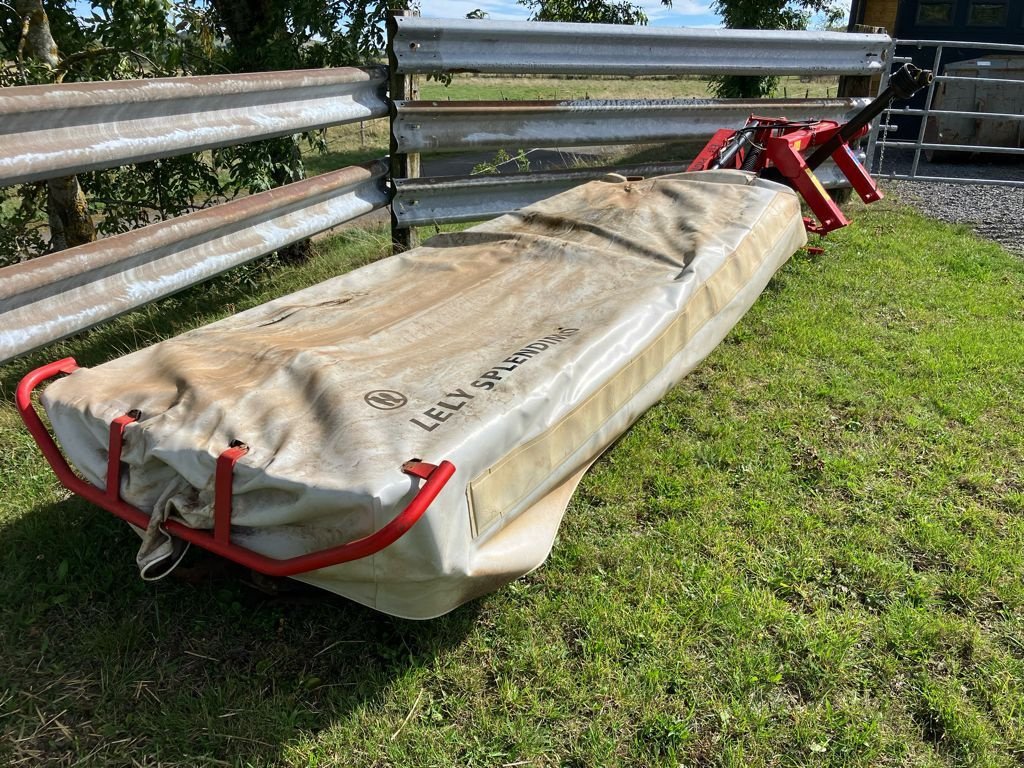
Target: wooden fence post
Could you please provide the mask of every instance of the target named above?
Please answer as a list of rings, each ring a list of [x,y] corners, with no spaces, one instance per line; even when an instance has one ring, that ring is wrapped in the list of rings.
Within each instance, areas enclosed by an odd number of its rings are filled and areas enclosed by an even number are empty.
[[[419,98],[417,78],[412,75],[402,75],[397,72],[397,62],[394,52],[393,40],[397,26],[394,17],[419,15],[418,11],[406,10],[393,10],[388,12],[388,43],[390,114],[389,124],[390,142],[390,174],[393,188],[395,179],[416,178],[420,176],[420,157],[419,153],[401,154],[397,152],[397,141],[394,131],[396,112],[395,102],[407,100],[415,100]],[[391,206],[391,235],[393,252],[400,252],[415,247],[418,243],[416,228],[400,227]]]
[[[872,97],[878,94],[880,75],[868,76],[855,76],[845,75],[840,77],[837,97]],[[848,31],[859,33],[887,34],[887,30],[883,27],[858,25]],[[888,67],[892,62],[887,62]]]

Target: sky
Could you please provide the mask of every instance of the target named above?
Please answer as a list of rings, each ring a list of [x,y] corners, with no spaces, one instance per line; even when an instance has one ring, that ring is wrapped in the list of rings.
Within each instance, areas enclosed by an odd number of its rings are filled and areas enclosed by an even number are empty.
[[[721,20],[711,11],[710,4],[696,0],[673,0],[673,7],[665,7],[657,0],[633,0],[642,7],[649,18],[649,25],[657,26],[722,27]],[[466,14],[476,9],[480,9],[488,13],[490,18],[498,20],[527,19],[529,13],[527,9],[512,0],[421,0],[421,15],[425,17],[444,18],[465,18]]]

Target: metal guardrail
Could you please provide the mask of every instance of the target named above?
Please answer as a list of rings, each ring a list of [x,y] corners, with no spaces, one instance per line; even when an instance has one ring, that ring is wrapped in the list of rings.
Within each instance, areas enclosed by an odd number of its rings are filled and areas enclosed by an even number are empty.
[[[291,134],[336,124],[387,116],[388,108],[385,92],[386,68],[345,68],[215,76],[14,87],[0,90],[0,186],[10,185]]]
[[[627,166],[609,166],[563,171],[545,171],[507,175],[488,175],[439,177],[420,179],[396,179],[393,206],[394,215],[404,227],[421,226],[439,223],[467,222],[490,218],[508,213],[579,185],[615,173],[627,176],[653,176],[681,172],[681,163],[658,163]]]
[[[1020,148],[980,145],[963,145],[939,143],[932,143],[920,141],[886,141],[885,145],[890,147],[911,148],[918,152],[922,150],[949,151],[958,151],[974,153],[989,154],[1024,155],[1024,148]],[[890,178],[901,178],[896,175]],[[1018,116],[1023,120],[1024,116]]]
[[[869,75],[883,72],[891,39],[887,35],[821,32],[667,28],[613,25],[401,17],[393,20],[393,52],[399,73],[442,73],[463,72],[496,73],[639,75],[680,74],[784,75],[795,74],[832,75]]]
[[[864,107],[870,99],[843,98],[794,100],[768,99],[754,101],[705,99],[645,101],[502,101],[452,102],[413,101],[397,102],[392,131],[398,152],[456,152],[471,149],[514,147],[568,147],[669,142],[691,139],[707,139],[720,127],[741,127],[752,113],[764,116],[783,116],[798,120],[820,118],[840,120]]]
[[[891,51],[891,39],[883,34],[741,30],[676,29],[609,25],[422,18],[406,15],[389,20],[390,54],[396,72],[414,74],[475,73],[640,76],[700,74],[788,75],[869,75],[885,72]],[[458,152],[467,150],[652,144],[707,139],[720,127],[740,127],[752,113],[796,119],[842,119],[868,102],[856,99],[825,99],[740,101],[701,99],[693,100],[621,100],[462,102],[396,101],[392,118],[392,151],[405,155]],[[474,220],[504,213],[600,175],[609,169],[534,173],[485,179],[477,177],[438,177],[430,179],[394,179],[393,224],[396,231],[425,224]],[[826,185],[836,187],[846,182],[829,178]]]
[[[362,166],[349,167],[145,227],[130,232],[38,258],[0,270],[0,362],[78,332],[214,276],[226,270],[387,205],[388,195],[385,186],[387,163],[378,161]]]
[[[886,110],[871,134],[868,146],[869,165],[877,176],[884,179],[1020,187],[1024,187],[1024,175],[1014,174],[1018,178],[996,178],[997,171],[983,178],[920,173],[922,154],[929,160],[951,153],[962,156],[974,154],[1024,156],[1024,58],[1020,59],[1017,69],[1021,74],[1020,79],[982,76],[988,72],[1000,72],[1000,67],[978,65],[978,77],[944,74],[943,55],[947,48],[977,50],[1000,54],[1017,54],[1024,57],[1024,45],[986,43],[962,41],[896,40],[894,44],[904,48],[935,48],[930,66],[935,75],[926,93],[923,108],[904,107]],[[937,94],[954,98],[947,89],[948,82],[960,87],[995,87],[1004,95],[1011,93],[1017,94],[1018,113],[998,110],[998,100],[992,111],[985,111],[984,107],[996,100],[979,98],[973,101],[975,109],[948,109],[936,99]],[[974,126],[974,136],[982,135],[982,125],[993,122],[1017,124],[1015,137],[1007,136],[1012,144],[994,146],[991,142],[992,134],[988,134],[989,141],[964,142],[973,135],[962,136],[957,127],[957,120],[965,121]],[[892,116],[920,117],[916,138],[912,140],[889,138]],[[885,171],[885,149],[914,150],[909,172]],[[888,68],[881,77],[880,92],[887,86],[889,74]],[[945,66],[960,70],[970,62],[954,62]],[[906,61],[907,57],[893,58],[894,65]]]
[[[0,185],[10,185],[284,135],[392,114],[394,152],[451,151],[489,146],[647,143],[709,136],[717,127],[742,123],[750,112],[806,117],[841,117],[857,105],[848,100],[729,102],[570,102],[467,105],[386,100],[387,69],[372,67],[19,87],[0,90]],[[392,180],[393,190],[386,189],[387,164],[380,161],[361,167],[348,168],[0,270],[0,362],[190,286],[237,265],[387,205],[389,192],[395,195],[394,226],[407,228],[423,223],[485,218],[519,207],[603,173],[601,169],[510,178]],[[399,18],[390,20],[393,74],[465,70],[495,72],[616,74],[868,74],[885,70],[890,41],[885,35],[708,30],[674,30],[612,26]],[[651,175],[666,168],[643,166],[625,171]]]
[[[499,176],[462,176],[396,180],[392,205],[395,218],[404,227],[424,226],[432,224],[477,221],[509,213],[584,183],[615,173],[628,177],[635,176],[650,177],[683,172],[685,168],[683,163],[670,162],[619,166],[606,166],[564,171],[546,171]],[[849,181],[832,162],[828,161],[815,172],[823,186],[832,189],[850,187]]]

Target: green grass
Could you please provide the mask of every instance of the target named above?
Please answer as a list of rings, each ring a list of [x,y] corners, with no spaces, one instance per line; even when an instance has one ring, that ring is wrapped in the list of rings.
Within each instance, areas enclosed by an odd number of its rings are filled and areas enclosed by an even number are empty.
[[[327,151],[321,154],[310,150],[303,151],[302,159],[305,171],[308,177],[352,165],[363,163],[386,156],[389,152],[389,125],[387,119],[379,119],[329,127],[325,135]]]
[[[195,557],[191,581],[140,582],[133,561],[138,538],[109,515],[62,494],[8,404],[0,408],[0,764],[338,766],[798,766],[1014,766],[1024,760],[1024,316],[1024,264],[996,246],[886,202],[854,213],[856,224],[830,237],[821,256],[798,255],[780,272],[757,305],[701,367],[647,414],[596,464],[573,499],[550,560],[539,571],[440,619],[422,624],[392,619],[321,592],[269,598],[248,588],[241,574]],[[6,368],[0,374],[5,391],[35,362],[73,352],[90,364],[373,258],[381,252],[380,239],[354,243],[355,233],[330,243],[312,266],[248,269]]]
[[[470,74],[456,74],[448,87],[438,81],[423,79],[420,83],[420,98],[424,100],[519,100],[707,98],[712,96],[709,80],[693,77],[563,77],[541,76],[501,76]],[[780,79],[777,96],[794,98],[835,96],[837,91],[837,78],[813,78],[785,77]]]

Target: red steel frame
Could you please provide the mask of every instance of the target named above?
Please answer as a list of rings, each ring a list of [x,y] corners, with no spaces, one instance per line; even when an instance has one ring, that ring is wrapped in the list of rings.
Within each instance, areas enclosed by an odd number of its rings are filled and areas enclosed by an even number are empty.
[[[825,120],[794,124],[784,118],[760,117],[752,115],[742,132],[748,132],[751,140],[744,151],[733,154],[726,166],[718,166],[717,161],[741,132],[728,129],[718,130],[688,168],[688,172],[720,167],[740,168],[773,178],[766,170],[774,169],[783,181],[797,190],[819,221],[805,217],[804,222],[808,231],[821,235],[848,225],[848,220],[816,177],[802,154],[831,140],[843,128],[838,122]],[[849,143],[865,135],[868,129],[867,125],[842,142],[830,156],[865,203],[875,202],[883,197],[875,182],[850,149]]]
[[[415,459],[405,463],[400,471],[425,481],[411,502],[394,518],[374,533],[355,541],[288,559],[278,559],[266,556],[231,542],[231,512],[233,467],[249,448],[234,441],[217,459],[215,475],[214,527],[212,532],[192,528],[178,521],[168,520],[161,526],[168,533],[265,575],[277,577],[292,576],[369,556],[391,545],[407,532],[423,515],[454,473],[456,467],[447,460],[434,465]],[[73,471],[34,407],[31,394],[42,382],[61,374],[70,374],[79,367],[73,358],[65,358],[40,367],[25,376],[16,390],[15,401],[22,418],[60,482],[65,488],[133,525],[145,529],[150,521],[149,515],[120,499],[121,454],[126,426],[141,418],[137,411],[115,418],[110,427],[106,489],[101,489],[82,479]]]

